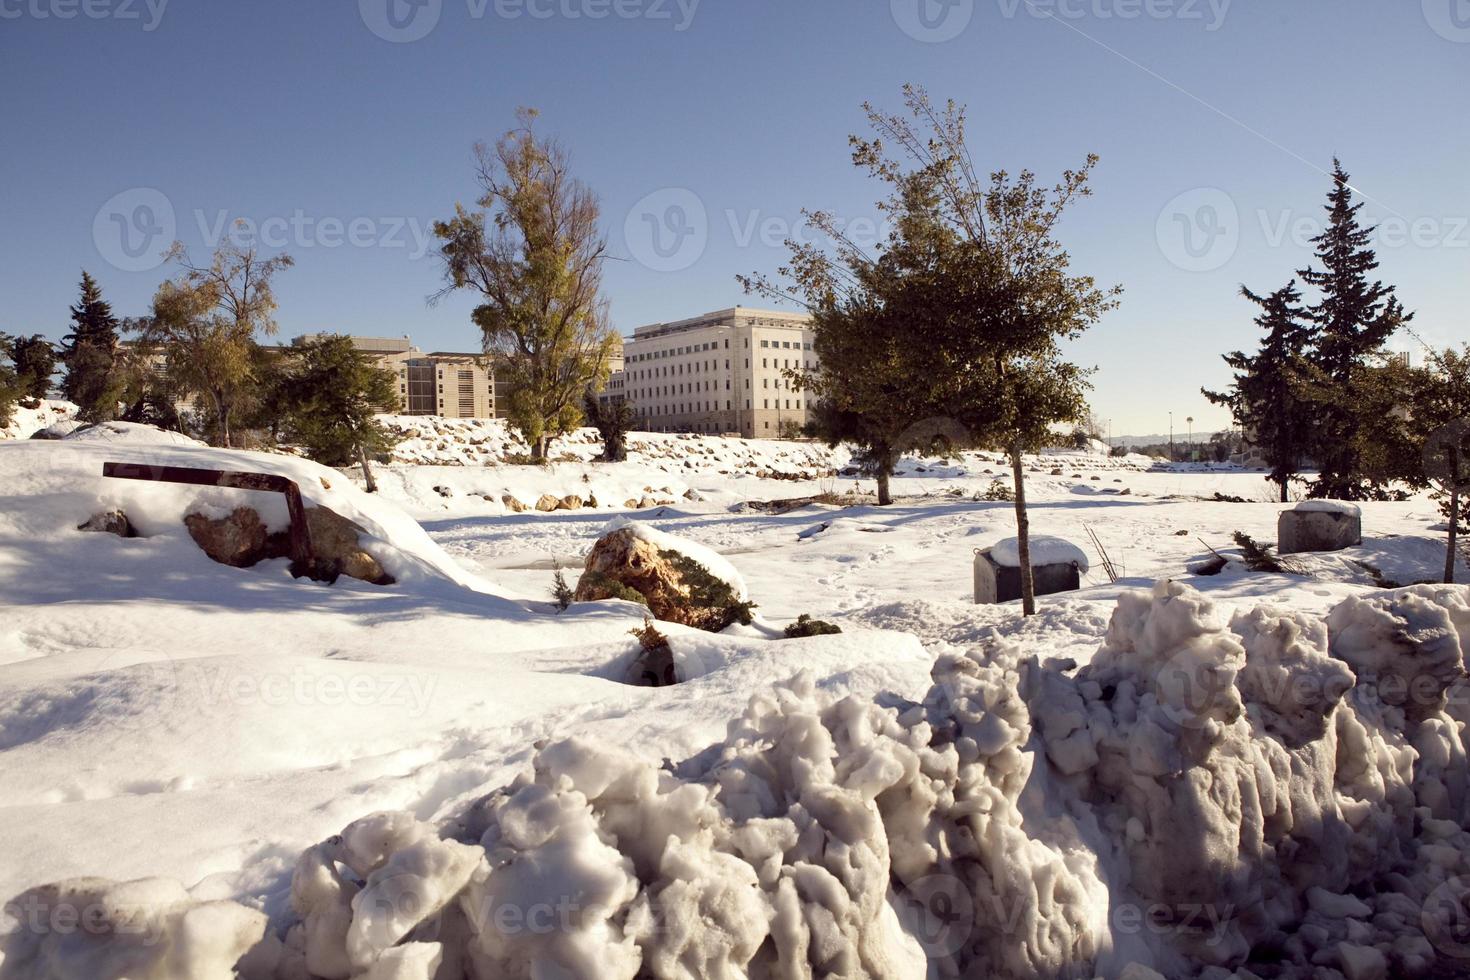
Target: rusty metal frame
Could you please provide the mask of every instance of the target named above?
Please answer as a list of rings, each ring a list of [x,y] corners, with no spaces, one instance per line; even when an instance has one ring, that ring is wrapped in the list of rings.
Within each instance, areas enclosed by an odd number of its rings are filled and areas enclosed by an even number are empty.
[[[298,485],[288,478],[272,474],[215,470],[187,467],[149,465],[108,461],[103,464],[103,476],[112,478],[227,488],[263,492],[275,492],[285,495],[290,521],[289,536],[292,561],[306,568],[314,562],[315,556],[302,497]]]

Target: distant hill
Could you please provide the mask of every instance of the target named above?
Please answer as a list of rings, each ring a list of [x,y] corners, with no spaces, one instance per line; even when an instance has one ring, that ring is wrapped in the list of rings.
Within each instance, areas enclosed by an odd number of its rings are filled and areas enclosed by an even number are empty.
[[[1112,440],[1113,445],[1121,445],[1130,448],[1149,445],[1163,445],[1169,442],[1169,434],[1134,435],[1115,436]],[[1207,443],[1217,433],[1210,431],[1198,431],[1192,434],[1195,443]],[[1189,435],[1187,431],[1180,430],[1173,435],[1176,443],[1184,443],[1188,441]]]

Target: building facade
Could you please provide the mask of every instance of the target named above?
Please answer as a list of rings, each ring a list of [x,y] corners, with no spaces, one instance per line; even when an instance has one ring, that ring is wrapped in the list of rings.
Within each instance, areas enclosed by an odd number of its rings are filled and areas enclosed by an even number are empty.
[[[640,430],[739,434],[749,438],[771,438],[809,422],[809,394],[795,389],[785,372],[818,370],[809,318],[803,314],[736,307],[680,321],[639,327],[625,342],[623,371],[614,373],[607,392],[630,401]]]
[[[350,336],[350,340],[357,349],[374,357],[383,367],[397,374],[400,403],[397,412],[408,415],[432,415],[453,418],[497,418],[496,385],[489,358],[481,354],[442,352],[425,353],[414,347],[408,338],[379,338]],[[321,335],[310,335],[293,339],[292,344],[297,347]]]

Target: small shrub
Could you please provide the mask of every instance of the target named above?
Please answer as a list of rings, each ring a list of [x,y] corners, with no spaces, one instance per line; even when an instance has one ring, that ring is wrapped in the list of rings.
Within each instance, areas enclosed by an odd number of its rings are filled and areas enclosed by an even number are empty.
[[[1301,574],[1301,569],[1289,561],[1272,553],[1271,546],[1258,544],[1248,535],[1240,531],[1235,531],[1232,538],[1242,551],[1242,560],[1250,570],[1258,572]]]
[[[599,572],[590,572],[586,580],[589,588],[595,591],[605,591],[610,593],[610,598],[637,603],[647,607],[648,599],[642,594],[618,580]]]
[[[552,591],[553,598],[559,610],[563,611],[567,610],[574,600],[574,593],[566,581],[564,571],[559,563],[554,563],[554,583]]]
[[[645,616],[643,627],[629,630],[630,634],[637,638],[644,652],[653,653],[669,649],[668,637],[657,629],[651,617]]]
[[[691,605],[720,610],[722,615],[719,624],[710,631],[717,632],[737,622],[748,626],[752,621],[752,611],[757,605],[747,600],[740,600],[729,583],[711,573],[705,566],[681,552],[670,550],[660,550],[660,557],[672,564],[679,573],[687,587]]]
[[[840,634],[842,630],[837,626],[828,622],[814,619],[808,614],[801,614],[796,622],[787,626],[784,632],[786,638],[798,638],[812,636]]]
[[[1014,502],[1014,493],[1009,484],[996,479],[983,493],[977,494],[977,499],[992,502]]]

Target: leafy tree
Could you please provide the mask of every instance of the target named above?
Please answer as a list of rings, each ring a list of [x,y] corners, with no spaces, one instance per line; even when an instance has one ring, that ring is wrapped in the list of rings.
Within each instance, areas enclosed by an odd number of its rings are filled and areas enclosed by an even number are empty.
[[[1311,334],[1294,280],[1266,297],[1242,287],[1241,294],[1262,309],[1254,321],[1266,334],[1257,353],[1252,356],[1238,351],[1222,356],[1236,374],[1230,390],[1222,393],[1201,389],[1210,402],[1230,408],[1235,423],[1261,451],[1271,469],[1269,479],[1279,484],[1281,502],[1289,501],[1289,481],[1298,474],[1311,443],[1311,411],[1301,398],[1309,370],[1307,352]]]
[[[602,460],[606,462],[621,462],[627,459],[626,437],[635,424],[636,414],[631,403],[626,400],[610,400],[604,405],[596,393],[589,389],[584,395],[584,412],[590,424],[598,430],[603,446]]]
[[[22,396],[34,399],[44,399],[50,393],[52,376],[56,367],[56,351],[53,345],[40,334],[13,338],[9,344],[12,363],[22,389]]]
[[[1448,349],[1436,355],[1428,366],[1414,372],[1407,406],[1401,406],[1396,415],[1407,420],[1416,437],[1419,466],[1414,485],[1431,487],[1440,499],[1447,526],[1447,543],[1444,583],[1454,582],[1458,535],[1465,517],[1467,498],[1470,494],[1470,344],[1461,350]]]
[[[78,405],[78,418],[86,422],[108,421],[116,417],[122,384],[117,367],[119,349],[118,322],[109,304],[102,297],[100,287],[87,271],[82,272],[79,303],[71,308],[72,329],[63,339],[60,356],[64,369],[61,391],[62,397]]]
[[[569,155],[556,140],[539,138],[532,128],[537,112],[524,108],[518,112],[519,127],[506,133],[493,148],[477,144],[478,178],[483,194],[477,203],[484,213],[472,213],[457,205],[454,218],[434,224],[448,281],[439,298],[461,288],[476,291],[482,299],[472,318],[482,331],[486,353],[493,353],[509,382],[509,423],[520,432],[538,461],[546,459],[550,442],[580,425],[583,392],[604,386],[617,341],[601,291],[602,266],[606,256],[606,240],[599,230],[600,208],[594,192],[570,175]]]
[[[964,425],[976,441],[1004,447],[1012,463],[1024,615],[1036,611],[1022,455],[1047,445],[1057,424],[1077,421],[1086,411],[1087,372],[1063,359],[1060,343],[1076,337],[1117,305],[1121,287],[1099,288],[1091,277],[1073,275],[1069,255],[1054,235],[1056,226],[1070,205],[1091,193],[1088,182],[1098,157],[1089,154],[1081,171],[1064,171],[1059,183],[1047,190],[1029,170],[1015,177],[999,170],[983,181],[972,162],[967,140],[965,110],[951,101],[937,108],[921,88],[904,87],[906,114],[885,114],[865,105],[877,137],[854,141],[854,161],[898,187],[906,200],[931,198],[932,264],[915,286],[920,298],[907,304],[939,325],[931,347],[940,359],[925,372],[951,417]]]
[[[1373,228],[1360,225],[1357,215],[1363,204],[1354,202],[1349,176],[1335,159],[1332,189],[1328,196],[1328,228],[1313,240],[1321,268],[1311,267],[1300,272],[1305,283],[1321,292],[1321,300],[1306,313],[1313,329],[1310,359],[1318,395],[1347,391],[1354,372],[1376,354],[1397,329],[1413,319],[1395,296],[1394,287],[1367,278],[1379,265],[1370,243]],[[1362,474],[1353,448],[1361,444],[1356,431],[1370,418],[1340,398],[1322,397],[1313,413],[1312,454],[1319,464],[1319,476],[1309,490],[1313,497],[1358,500],[1382,495],[1381,486]]]
[[[203,397],[217,444],[232,446],[232,423],[238,408],[258,379],[256,334],[271,335],[276,332],[273,278],[279,271],[293,266],[293,259],[283,254],[264,260],[253,250],[227,243],[216,247],[208,266],[194,265],[181,244],[176,242],[168,254],[183,270],[177,278],[161,285],[155,296],[153,314],[147,321],[143,343],[160,349],[166,360],[168,373],[182,388]]]
[[[376,489],[368,461],[369,456],[385,454],[397,440],[375,417],[378,413],[390,411],[398,404],[397,378],[392,371],[378,367],[371,357],[356,348],[347,336],[326,336],[308,342],[290,352],[292,360],[280,389],[285,425],[311,458],[330,467],[360,463],[370,493]]]

